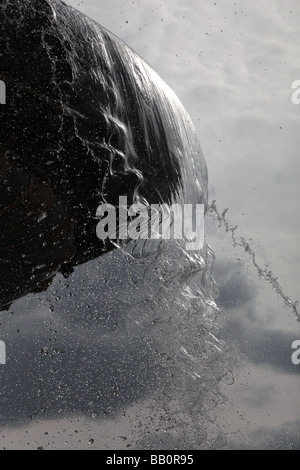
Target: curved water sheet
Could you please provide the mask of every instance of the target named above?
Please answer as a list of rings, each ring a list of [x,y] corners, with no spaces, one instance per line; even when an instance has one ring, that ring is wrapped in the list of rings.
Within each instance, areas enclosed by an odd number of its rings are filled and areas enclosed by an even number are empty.
[[[191,252],[183,240],[124,240],[120,243],[100,240],[96,235],[96,210],[101,202],[117,207],[120,196],[126,196],[129,202],[145,204],[172,203],[207,204],[207,177],[206,166],[194,128],[182,105],[172,91],[144,61],[108,31],[58,0],[37,0],[12,3],[7,1],[1,5],[1,46],[2,50],[1,79],[7,88],[6,102],[1,109],[1,292],[2,322],[1,337],[7,346],[5,367],[1,369],[1,415],[3,434],[7,428],[15,430],[15,439],[8,430],[10,446],[61,447],[65,445],[78,448],[94,444],[98,447],[217,447],[223,440],[210,412],[220,400],[218,384],[224,372],[223,352],[218,332],[211,274],[214,256],[207,244]],[[60,441],[57,425],[69,428],[69,436],[65,444]],[[85,427],[89,421],[91,437],[87,440]]]
[[[268,256],[242,218],[236,222],[235,199],[229,200],[230,211],[224,210],[225,179],[218,176],[223,172],[230,179],[225,137],[213,111],[215,136],[210,127],[211,109],[219,109],[220,83],[208,80],[200,90],[199,75],[187,62],[186,67],[197,80],[196,93],[205,100],[200,114],[207,122],[206,142],[219,142],[218,131],[222,136],[222,155],[211,145],[209,153],[211,202],[207,205],[206,238],[214,248],[206,245],[199,251],[188,251],[180,241],[141,242],[101,244],[95,238],[94,210],[103,200],[116,204],[119,195],[126,193],[130,201],[207,203],[208,186],[206,168],[193,126],[175,95],[139,57],[108,31],[57,1],[14,2],[23,15],[17,21],[8,3],[3,1],[1,13],[14,22],[14,29],[22,25],[22,47],[17,47],[18,61],[6,65],[7,69],[29,57],[26,68],[15,68],[7,93],[13,88],[14,112],[2,125],[15,125],[1,133],[2,144],[18,155],[18,165],[10,154],[5,154],[11,168],[36,190],[44,186],[37,212],[58,224],[64,221],[64,243],[51,253],[50,271],[47,249],[42,263],[34,256],[27,259],[47,266],[16,290],[20,281],[10,277],[13,297],[19,297],[7,311],[1,311],[1,338],[6,344],[6,364],[1,366],[1,448],[84,449],[140,449],[299,448],[299,368],[291,360],[291,342],[298,338],[297,305],[286,293],[286,287],[266,263]],[[204,2],[194,32],[203,31],[203,39],[209,39],[208,26],[200,22],[216,14],[216,2]],[[236,7],[229,1],[220,8],[220,21],[237,15]],[[180,22],[189,12],[174,2],[165,9],[179,13]],[[14,48],[21,35],[12,34],[4,44]],[[37,68],[37,57],[43,57],[43,75],[31,73]],[[116,2],[109,17],[122,14],[123,7]],[[22,115],[28,104],[27,95],[36,112]],[[182,94],[189,103],[189,89],[181,86]],[[206,109],[204,88],[211,91]],[[174,44],[182,22],[174,27]],[[245,5],[244,10],[251,19],[252,7]],[[190,109],[198,99],[191,93]],[[32,36],[32,13],[37,26]],[[29,71],[28,76],[17,77],[21,70]],[[232,125],[232,114],[222,121]],[[200,54],[205,62],[205,48],[202,44]],[[213,68],[209,58],[205,73]],[[52,203],[46,213],[49,192]],[[240,101],[237,105],[240,131],[240,105]],[[81,155],[90,163],[82,165]],[[193,12],[188,27],[195,21]],[[237,104],[230,100],[230,110]],[[9,295],[5,303],[15,300]]]

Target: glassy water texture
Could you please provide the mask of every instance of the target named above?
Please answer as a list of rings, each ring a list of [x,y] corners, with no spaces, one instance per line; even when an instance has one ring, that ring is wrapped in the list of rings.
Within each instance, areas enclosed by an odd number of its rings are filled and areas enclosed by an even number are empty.
[[[137,243],[98,252],[92,244],[87,245],[85,236],[92,227],[92,216],[74,235],[74,243],[79,248],[72,267],[63,265],[46,291],[26,295],[13,303],[9,310],[1,312],[1,337],[7,347],[7,361],[1,368],[1,447],[8,448],[200,449],[205,448],[299,448],[298,368],[291,361],[293,333],[298,327],[298,305],[285,292],[285,288],[261,259],[260,247],[245,238],[230,219],[230,213],[210,201],[206,218],[206,245],[198,252],[188,252],[176,241]],[[155,201],[207,202],[208,189],[206,167],[194,128],[177,98],[149,67],[109,33],[88,22],[81,16],[74,16],[73,23],[82,36],[91,35],[86,51],[94,64],[92,75],[87,68],[81,78],[78,69],[80,49],[70,52],[70,46],[50,36],[44,37],[53,80],[46,92],[66,105],[62,113],[54,114],[50,133],[60,132],[60,140],[49,140],[51,158],[59,157],[53,164],[33,151],[33,162],[55,178],[59,175],[63,185],[71,185],[68,197],[63,200],[67,215],[75,206],[75,217],[81,222],[91,201],[97,206],[102,197],[114,203],[123,181],[132,198]],[[88,204],[82,203],[87,186],[78,178],[73,186],[65,169],[59,171],[66,143],[72,146],[66,162],[83,152],[101,175],[101,187],[94,185],[88,192]],[[101,83],[101,110],[97,107],[90,87]],[[100,137],[96,128],[86,126],[86,116],[94,125],[98,119],[108,135]],[[17,135],[14,144],[16,152],[34,150],[31,146],[22,149],[23,137]],[[101,51],[104,63],[99,67],[96,45],[103,44],[104,36],[108,46]],[[129,73],[117,76],[116,71],[129,65]],[[285,317],[286,329],[280,330],[280,315]],[[67,58],[55,58],[62,46]],[[84,88],[84,99],[79,96],[75,86]],[[52,7],[60,12],[59,2],[52,1]],[[79,162],[75,173],[84,176]],[[27,137],[33,142],[33,126]],[[71,131],[75,133],[77,141],[71,140]],[[71,62],[71,77],[66,73]],[[108,76],[100,76],[104,67]],[[43,148],[42,138],[38,146]]]

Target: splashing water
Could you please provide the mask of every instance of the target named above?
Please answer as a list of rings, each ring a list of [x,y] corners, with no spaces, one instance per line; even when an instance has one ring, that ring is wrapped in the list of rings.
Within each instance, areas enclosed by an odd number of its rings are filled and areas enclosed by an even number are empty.
[[[24,198],[24,212],[30,223],[19,234],[20,238],[27,241],[24,250],[30,246],[30,254],[23,252],[30,269],[44,267],[40,275],[46,277],[47,285],[39,278],[26,277],[21,263],[16,268],[15,285],[5,283],[3,305],[36,290],[38,282],[44,290],[52,281],[57,289],[56,273],[60,272],[67,276],[76,269],[69,282],[81,283],[79,266],[109,251],[95,236],[95,212],[102,200],[116,205],[120,195],[129,195],[130,203],[142,200],[148,203],[207,203],[207,170],[195,130],[185,110],[173,92],[143,60],[113,35],[100,26],[57,0],[14,3],[5,1],[1,7],[3,22],[1,45],[3,53],[0,76],[7,83],[9,100],[4,112],[1,129],[1,162],[7,171],[13,171],[16,160],[22,162],[16,169],[27,182],[38,180],[37,189],[43,196],[41,208]],[[223,345],[218,336],[217,309],[214,299],[214,285],[211,274],[214,258],[211,248],[206,245],[198,252],[187,252],[182,243],[175,240],[164,240],[157,243],[141,241],[130,242],[116,250],[125,257],[130,275],[138,280],[140,291],[122,286],[118,296],[127,301],[117,308],[123,311],[128,338],[136,337],[148,343],[158,362],[165,372],[155,393],[155,402],[160,404],[159,425],[163,435],[167,427],[171,447],[176,441],[191,448],[216,447],[221,443],[221,435],[213,424],[211,412],[220,398],[218,387],[219,380],[226,372]],[[43,226],[51,232],[52,209],[46,202],[56,198],[60,208],[58,224],[69,218],[73,221],[67,232],[73,247],[64,260],[65,251],[35,250],[29,234]],[[75,294],[75,314],[66,309],[73,322],[84,322],[81,310],[92,306],[96,296],[98,317],[112,316],[115,306],[107,293],[97,298],[99,287],[83,296],[82,290]],[[53,384],[45,373],[43,378],[34,378],[33,383],[41,383],[30,415],[38,414],[39,401],[45,403],[47,386],[51,397]],[[12,212],[19,188],[9,187],[3,178],[2,185],[6,215]],[[69,374],[57,384],[57,400],[66,400],[65,409],[75,408],[68,402]],[[56,347],[50,354],[47,346],[41,344],[41,354],[55,361],[64,357],[64,349]],[[109,268],[112,274],[112,285],[105,290],[114,292],[119,267],[112,255]],[[94,327],[90,326],[83,337],[88,343]],[[51,299],[50,311],[53,316],[59,309]],[[69,322],[70,337],[75,336],[76,325]],[[19,278],[23,275],[23,291],[19,290]],[[9,409],[9,397],[4,393],[3,400]],[[42,240],[41,247],[48,247],[49,240]],[[15,263],[10,249],[8,263]],[[34,207],[36,217],[30,218]],[[80,368],[84,383],[85,372]],[[48,402],[44,408],[52,410]],[[7,273],[0,271],[4,280]],[[7,380],[16,380],[9,374]],[[47,186],[47,194],[42,193]]]
[[[1,130],[1,148],[10,149],[22,162],[22,168],[26,175],[42,174],[46,181],[50,197],[57,195],[65,217],[71,217],[78,224],[72,233],[76,253],[70,262],[47,272],[48,280],[54,278],[54,282],[42,299],[40,309],[50,302],[52,343],[56,343],[55,322],[63,337],[64,349],[56,346],[50,355],[49,348],[42,345],[30,386],[27,377],[17,370],[25,384],[24,389],[36,386],[39,390],[32,405],[32,417],[46,407],[51,418],[59,414],[53,403],[63,403],[66,416],[76,413],[76,405],[85,414],[93,414],[101,408],[99,400],[111,404],[112,388],[117,398],[120,391],[112,381],[109,360],[116,343],[126,358],[121,364],[125,371],[129,362],[139,362],[139,351],[125,349],[134,339],[148,345],[154,357],[154,363],[146,366],[162,370],[153,389],[143,392],[150,400],[149,408],[145,411],[145,396],[126,387],[131,400],[142,401],[143,414],[147,413],[151,438],[148,443],[145,429],[136,429],[134,446],[154,448],[220,448],[224,443],[224,436],[215,423],[216,407],[224,399],[219,387],[220,381],[232,368],[218,320],[219,311],[215,301],[217,290],[212,277],[214,254],[208,243],[199,251],[188,252],[179,240],[144,241],[139,240],[117,245],[112,255],[95,237],[95,210],[102,200],[116,204],[120,195],[129,194],[132,201],[207,204],[207,171],[195,130],[182,106],[172,91],[144,61],[108,31],[56,0],[25,1],[12,6],[9,1],[3,2],[1,13],[10,24],[9,42],[2,33],[3,47],[7,54],[0,74],[11,86],[13,105]],[[268,281],[289,307],[299,316],[296,305],[285,296],[277,280],[271,272],[258,266],[254,252],[245,240],[236,236],[236,227],[230,227],[225,211],[220,215],[214,202],[207,208],[231,235],[234,246],[242,247],[249,255],[259,275]],[[122,319],[127,337],[115,340],[114,323],[110,331],[107,325],[114,316]],[[91,357],[76,349],[79,343],[83,346],[83,351],[109,344],[107,356],[93,353]],[[8,405],[16,379],[10,375],[1,399]],[[60,279],[57,273],[68,274],[75,271],[63,288],[59,288]],[[138,364],[133,364],[131,373],[138,376],[132,388],[141,386],[138,369]],[[70,364],[75,368],[79,393],[74,392],[74,380],[68,368]],[[37,223],[44,223],[50,218],[43,209]],[[111,281],[101,279],[106,262]],[[64,350],[77,358],[63,363]],[[19,46],[20,38],[13,30],[18,30],[24,40],[25,52]],[[44,67],[41,74],[36,50],[42,56]],[[34,103],[29,122],[27,112],[28,101]],[[32,278],[22,295],[32,292]],[[33,50],[35,54],[30,63],[25,56]],[[23,62],[27,65],[21,73],[18,64]],[[127,398],[123,402],[115,397],[118,410]],[[118,280],[119,272],[126,273],[126,278]],[[12,51],[15,55],[15,69],[11,60]],[[33,36],[31,24],[33,20],[36,27]],[[17,308],[22,309],[25,304],[20,300]],[[86,284],[83,274],[85,268],[88,278]],[[30,304],[35,296],[25,298]],[[13,402],[12,408],[18,409],[18,403]],[[32,306],[27,317],[36,310]],[[119,366],[112,370],[120,373]]]
[[[258,274],[259,278],[263,279],[269,283],[272,287],[275,292],[279,295],[283,302],[286,307],[291,308],[297,320],[300,321],[300,314],[298,310],[298,301],[293,301],[284,293],[282,288],[279,282],[277,276],[276,278],[267,265],[263,268],[257,263],[256,258],[255,251],[251,248],[250,243],[245,240],[244,237],[240,237],[236,236],[236,232],[239,226],[231,226],[226,217],[228,209],[223,210],[222,213],[218,212],[215,199],[208,207],[208,211],[216,216],[220,226],[223,224],[225,228],[226,232],[230,234],[232,241],[233,247],[241,247],[249,256],[252,262],[252,263]]]
[[[214,258],[212,250],[206,245],[201,252],[190,254],[174,241],[163,241],[156,253],[145,259],[142,254],[132,262],[131,269],[136,269],[136,263],[143,263],[142,281],[145,294],[144,298],[137,303],[133,302],[125,315],[128,315],[127,326],[129,333],[144,337],[158,354],[166,368],[167,373],[164,378],[164,382],[156,398],[164,410],[168,420],[169,437],[174,431],[174,439],[180,428],[180,443],[192,448],[215,447],[221,444],[221,434],[213,430],[212,416],[208,417],[208,410],[212,410],[222,398],[218,386],[220,379],[226,374],[225,347],[219,337],[219,328],[216,321],[218,310],[213,297],[215,290],[211,274]],[[167,425],[162,423],[162,430]]]

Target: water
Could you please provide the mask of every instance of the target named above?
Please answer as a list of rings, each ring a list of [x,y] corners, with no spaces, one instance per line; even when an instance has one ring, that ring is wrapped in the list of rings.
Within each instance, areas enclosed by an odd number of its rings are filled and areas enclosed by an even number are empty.
[[[273,377],[268,369],[258,369],[252,374],[249,357],[258,365],[261,360],[248,345],[252,326],[243,331],[244,308],[251,303],[258,286],[257,273],[268,281],[265,285],[274,289],[266,295],[271,309],[276,303],[275,292],[295,317],[298,313],[295,299],[291,300],[273,273],[257,260],[256,249],[240,235],[233,222],[227,222],[226,213],[211,202],[207,214],[208,242],[199,252],[188,252],[178,241],[138,242],[124,244],[99,256],[87,234],[94,233],[93,211],[85,212],[92,200],[96,209],[102,198],[114,203],[124,184],[134,200],[207,203],[208,188],[206,167],[193,125],[175,95],[147,65],[112,35],[80,16],[72,18],[72,28],[62,30],[56,41],[52,23],[48,24],[44,42],[49,58],[52,87],[46,90],[47,99],[63,105],[63,112],[52,116],[53,134],[57,132],[61,139],[50,140],[51,158],[46,158],[41,151],[37,154],[32,147],[34,127],[28,129],[28,149],[33,152],[33,162],[55,178],[60,175],[65,188],[73,181],[60,163],[66,157],[67,167],[82,152],[101,173],[102,184],[82,184],[80,179],[64,200],[67,210],[75,205],[78,220],[88,220],[74,235],[80,248],[69,278],[57,273],[47,290],[18,299],[8,311],[1,314],[1,338],[7,345],[7,365],[1,371],[1,414],[2,446],[8,448],[109,448],[192,449],[234,447],[271,446],[285,439],[288,432],[296,436],[292,426],[278,438],[260,439],[256,428],[248,425],[247,414],[249,403],[255,408],[261,401],[261,387],[267,395],[261,375]],[[77,40],[73,32],[78,26],[84,39],[82,48],[69,49]],[[90,59],[80,77],[78,66],[80,55]],[[264,344],[272,350],[273,344],[257,336],[257,350]],[[97,126],[86,126],[86,118],[93,123],[101,122],[101,135]],[[239,402],[247,393],[251,396],[244,408]],[[39,150],[44,148],[44,135],[37,137]],[[31,78],[37,87],[44,86],[39,77]],[[75,169],[83,176],[81,163],[75,160]],[[291,438],[281,446],[298,446]],[[274,411],[272,401],[267,404],[269,417]],[[253,387],[260,392],[255,404],[255,394],[250,394]],[[248,413],[254,425],[260,420]],[[77,138],[75,144],[71,138],[72,131]],[[59,2],[51,3],[60,11]],[[67,57],[57,60],[58,53]],[[255,273],[247,271],[250,264]],[[100,66],[99,49],[102,43]]]

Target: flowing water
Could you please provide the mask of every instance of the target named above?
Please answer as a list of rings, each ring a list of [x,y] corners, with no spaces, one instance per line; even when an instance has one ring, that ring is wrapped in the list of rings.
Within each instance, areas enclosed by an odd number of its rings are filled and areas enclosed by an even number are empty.
[[[59,1],[46,2],[22,2],[16,2],[17,18],[8,0],[1,3],[1,15],[26,37],[30,16],[36,14],[36,36],[28,41],[41,41],[35,46],[45,53],[45,83],[30,75],[35,65],[29,64],[20,82],[15,76],[17,67],[8,78],[9,63],[1,76],[18,92],[28,95],[43,94],[41,100],[52,106],[42,134],[34,137],[38,123],[33,121],[13,143],[15,152],[31,152],[32,164],[47,174],[55,189],[62,195],[61,186],[73,185],[62,200],[67,208],[76,208],[76,218],[86,220],[74,236],[81,248],[69,274],[58,268],[48,289],[35,294],[29,288],[29,293],[12,304],[9,311],[1,313],[1,339],[7,344],[7,364],[1,368],[1,425],[4,447],[51,448],[116,448],[184,449],[220,448],[226,444],[226,434],[217,419],[218,412],[228,401],[222,390],[222,382],[230,386],[238,357],[234,344],[228,347],[223,332],[222,312],[218,305],[218,290],[213,278],[214,252],[207,242],[199,251],[188,251],[179,240],[140,240],[114,244],[115,248],[100,255],[94,251],[96,243],[94,212],[102,200],[116,204],[119,195],[129,194],[133,202],[205,203],[208,215],[224,225],[233,242],[248,254],[259,275],[269,282],[288,307],[298,316],[297,305],[288,298],[272,273],[257,264],[254,251],[244,239],[236,237],[236,227],[230,227],[224,213],[219,213],[215,203],[208,204],[207,170],[194,127],[176,96],[148,65],[113,35],[79,13],[70,13]],[[77,158],[82,155],[94,164],[92,172],[99,171],[101,183],[85,179],[84,166]],[[17,36],[5,41],[7,49],[16,47]],[[94,247],[85,246],[87,233]],[[61,184],[52,183],[61,176]]]

